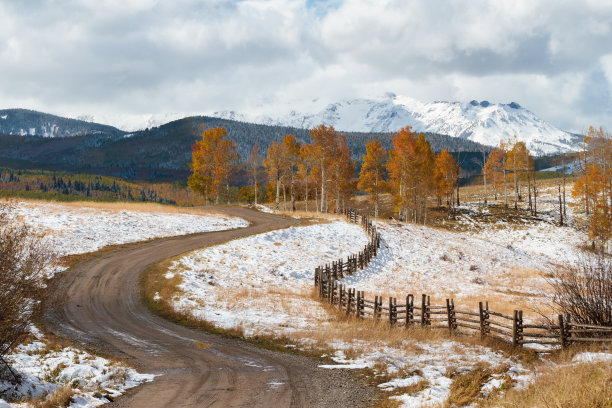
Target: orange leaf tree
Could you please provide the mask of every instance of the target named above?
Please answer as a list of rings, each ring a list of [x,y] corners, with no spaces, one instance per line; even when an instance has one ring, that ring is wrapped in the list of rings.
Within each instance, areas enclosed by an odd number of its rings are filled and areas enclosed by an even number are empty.
[[[192,173],[188,181],[189,187],[194,191],[204,196],[207,203],[210,196],[216,196],[215,202],[218,204],[222,186],[225,183],[227,194],[227,198],[229,203],[229,185],[232,171],[236,162],[239,158],[235,144],[231,139],[227,138],[227,131],[223,128],[218,127],[213,129],[205,129],[202,133],[202,140],[197,141],[192,147],[192,161],[190,165]]]

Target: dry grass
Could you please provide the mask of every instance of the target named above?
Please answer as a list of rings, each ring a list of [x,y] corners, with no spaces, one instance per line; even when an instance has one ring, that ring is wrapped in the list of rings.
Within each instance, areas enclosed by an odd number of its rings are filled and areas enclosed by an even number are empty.
[[[594,364],[578,364],[552,367],[542,371],[532,384],[523,390],[512,389],[489,401],[483,402],[483,406],[490,407],[511,407],[515,408],[546,407],[571,408],[578,407],[608,408],[612,407],[612,365],[608,363],[598,363]]]
[[[446,406],[451,407],[468,405],[475,401],[481,394],[481,389],[491,376],[492,372],[489,366],[481,363],[468,372],[461,374],[450,374],[453,381],[450,388],[450,394],[446,402]]]
[[[73,402],[72,398],[74,394],[74,391],[70,385],[65,385],[62,387],[57,389],[50,395],[41,400],[36,401],[32,401],[32,406],[35,408],[49,408],[66,407]]]

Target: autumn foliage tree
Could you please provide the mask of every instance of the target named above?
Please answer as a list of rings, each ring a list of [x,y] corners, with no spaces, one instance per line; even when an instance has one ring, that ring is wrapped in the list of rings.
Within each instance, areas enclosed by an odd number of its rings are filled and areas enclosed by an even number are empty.
[[[358,188],[369,193],[369,201],[374,204],[374,216],[378,218],[380,196],[386,189],[386,182],[384,178],[386,173],[386,163],[389,153],[385,151],[379,141],[375,139],[368,142],[366,146],[366,155],[363,156],[363,163],[360,171],[359,178]]]
[[[266,157],[263,162],[267,172],[269,181],[275,183],[275,207],[278,211],[280,202],[280,193],[281,185],[284,174],[284,158],[283,145],[279,142],[274,142],[269,145]]]
[[[317,162],[314,166],[319,173],[316,177],[320,183],[320,209],[324,212],[328,211],[331,198],[335,198],[335,203],[336,211],[340,211],[342,199],[349,193],[354,171],[354,163],[350,156],[350,151],[347,146],[345,136],[337,133],[333,127],[322,124],[311,130],[312,144],[308,151],[311,160]],[[327,186],[329,182],[333,183],[334,191]]]
[[[284,178],[286,179],[290,186],[291,208],[291,212],[296,210],[295,202],[296,196],[296,182],[297,174],[300,162],[301,148],[301,144],[297,142],[295,136],[291,134],[287,134],[282,141],[282,154]],[[286,200],[285,202],[285,208],[286,206]]]
[[[309,200],[311,195],[311,191],[314,190],[316,197],[317,188],[315,184],[317,171],[316,168],[318,161],[316,155],[312,153],[313,147],[311,144],[305,144],[301,146],[300,157],[297,174],[302,187],[305,204],[305,211],[309,211]],[[315,202],[315,208],[319,208],[318,207]]]
[[[247,158],[247,166],[249,174],[250,179],[253,187],[253,200],[256,205],[258,204],[259,180],[259,173],[262,162],[259,145],[255,143],[252,148]]]
[[[604,250],[612,237],[612,135],[601,128],[597,129],[590,127],[584,139],[584,149],[580,156],[582,174],[575,184],[572,195],[578,199],[587,216],[587,223],[590,239],[599,243]]]
[[[233,169],[239,157],[235,143],[227,137],[227,131],[223,128],[218,127],[213,129],[205,129],[202,133],[202,140],[197,141],[192,147],[192,162],[189,164],[193,174],[189,178],[188,183],[189,187],[194,191],[204,196],[207,202],[210,196],[215,196],[215,202],[218,203],[223,185],[226,187],[228,202],[229,200],[229,184]]]
[[[454,193],[459,181],[459,172],[460,168],[451,154],[445,149],[441,153],[436,156],[435,163],[435,177],[437,190],[440,197],[444,195],[450,213],[454,208]]]
[[[497,199],[498,193],[503,185],[505,202],[506,207],[508,206],[507,191],[507,181],[506,172],[507,154],[505,145],[500,142],[500,146],[490,152],[485,165],[488,175],[493,185],[495,201]]]
[[[516,140],[516,137],[513,144],[509,146],[507,152],[506,171],[510,173],[512,177],[514,188],[514,208],[518,209],[518,202],[522,200],[522,182],[529,182],[528,176],[530,171],[533,167],[532,159],[528,150],[524,142]]]
[[[389,153],[389,159],[387,163],[395,206],[401,219],[406,220],[410,219],[414,222],[425,222],[427,215],[427,201],[435,187],[433,174],[435,157],[423,134],[416,135],[409,126],[398,131],[392,138],[393,148]]]

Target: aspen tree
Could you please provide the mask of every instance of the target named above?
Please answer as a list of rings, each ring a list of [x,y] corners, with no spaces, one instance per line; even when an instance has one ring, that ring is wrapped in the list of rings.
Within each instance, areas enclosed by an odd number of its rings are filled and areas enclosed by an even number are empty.
[[[369,199],[374,205],[374,216],[378,218],[379,212],[379,202],[380,194],[385,191],[386,185],[384,178],[385,174],[385,166],[388,155],[378,140],[374,139],[367,143],[366,148],[366,153],[363,157],[363,163],[360,171],[358,187],[363,190],[369,193]]]

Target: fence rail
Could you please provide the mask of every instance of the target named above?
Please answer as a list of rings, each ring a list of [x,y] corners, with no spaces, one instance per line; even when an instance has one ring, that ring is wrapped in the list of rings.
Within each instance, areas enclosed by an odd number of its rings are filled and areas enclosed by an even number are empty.
[[[320,298],[345,311],[347,316],[354,316],[359,319],[368,318],[387,322],[393,326],[409,328],[414,326],[429,327],[433,329],[447,329],[451,334],[479,332],[481,339],[489,337],[508,342],[517,347],[527,344],[556,345],[564,348],[573,343],[588,342],[612,342],[612,327],[571,322],[571,315],[557,315],[557,325],[523,323],[523,310],[514,310],[512,316],[491,310],[487,302],[479,302],[479,308],[475,311],[455,309],[454,299],[446,299],[446,305],[431,305],[429,295],[421,294],[420,303],[415,304],[415,297],[412,293],[400,298],[404,303],[397,304],[397,297],[390,297],[385,302],[382,296],[375,295],[373,299],[366,299],[365,292],[350,288],[337,281],[366,267],[376,255],[380,247],[381,237],[368,216],[359,214],[355,209],[347,209],[343,213],[350,222],[360,223],[369,237],[369,242],[359,253],[348,256],[346,260],[340,259],[329,264],[320,266],[315,269],[314,282],[319,291]]]

